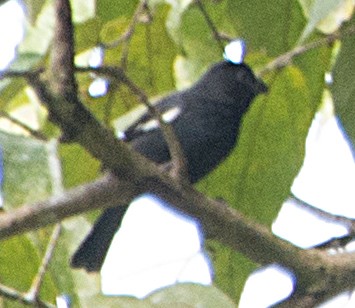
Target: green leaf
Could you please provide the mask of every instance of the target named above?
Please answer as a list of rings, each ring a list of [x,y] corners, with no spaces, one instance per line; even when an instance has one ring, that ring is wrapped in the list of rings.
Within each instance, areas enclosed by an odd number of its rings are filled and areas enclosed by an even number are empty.
[[[173,307],[198,307],[211,308],[220,307],[229,308],[235,307],[235,305],[230,298],[229,298],[219,290],[212,286],[206,286],[195,284],[189,283],[184,284],[177,284],[173,286],[165,288],[154,293],[148,297],[148,300],[154,304],[154,307],[166,308]]]
[[[310,91],[306,85],[304,75],[295,67],[290,66],[279,73],[272,80],[269,93],[257,99],[252,105],[244,120],[237,148],[233,154],[214,172],[198,185],[202,190],[214,196],[223,198],[233,206],[262,223],[270,225],[275,218],[283,202],[289,193],[290,187],[302,164],[304,155],[305,140],[314,112],[310,107]]]
[[[228,5],[226,15],[233,26],[238,36],[246,40],[248,51],[262,51],[269,56],[274,57],[279,55],[291,49],[297,41],[305,23],[304,17],[300,8],[297,2],[292,0],[275,0],[271,1],[267,0],[242,0],[240,1],[228,0]]]
[[[354,52],[355,36],[351,35],[346,37],[342,41],[341,48],[333,69],[333,78],[334,82],[331,88],[335,106],[335,110],[341,121],[354,147],[355,144],[355,79],[355,73]],[[355,26],[355,18],[353,17],[350,24]]]
[[[37,53],[27,52],[23,52],[25,53],[20,53],[10,65],[8,69],[8,70],[13,71],[25,71],[29,70],[34,66],[39,63],[39,62],[42,58],[43,55]]]
[[[329,71],[331,67],[332,49],[327,46],[323,46],[316,49],[310,50],[298,57],[294,58],[294,63],[302,72],[305,79],[305,82],[308,89],[308,93],[310,96],[310,107],[314,113],[316,112],[321,103],[325,86],[325,73]],[[315,40],[319,38],[319,35],[314,37]]]
[[[5,178],[4,183],[5,205],[12,207],[31,203],[50,196],[52,189],[52,176],[49,163],[49,155],[47,145],[43,142],[21,136],[12,135],[0,131],[0,142],[4,157]]]
[[[34,278],[37,274],[37,270],[40,264],[40,256],[38,250],[29,239],[28,237],[22,235],[1,242],[0,257],[0,279],[1,283],[23,292],[28,291]],[[55,288],[52,282],[46,277],[42,290],[43,299],[54,301],[55,295]]]
[[[138,25],[134,36],[130,44],[128,60],[128,70],[129,76],[151,96],[163,93],[172,89],[174,85],[172,66],[177,51],[174,43],[169,36],[165,27],[166,18],[168,11],[168,6],[158,6],[155,11],[152,23]]]
[[[213,283],[217,286],[231,298],[237,302],[238,302],[246,281],[250,274],[256,267],[256,265],[244,256],[225,246],[215,241],[208,240],[207,248],[212,256],[215,278]]]
[[[75,270],[70,267],[70,258],[79,245],[84,236],[89,232],[91,225],[84,217],[77,217],[64,220],[62,223],[62,231],[54,253],[48,273],[55,284],[60,294],[66,294],[70,296],[73,307],[83,307],[81,302],[99,292],[98,285],[98,275],[89,275],[85,272],[81,270]]]
[[[20,44],[18,49],[19,53],[31,53],[38,54],[44,56],[47,52],[48,48],[53,37],[54,29],[54,10],[52,1],[47,0],[45,4],[42,7],[41,12],[38,16],[34,26],[29,26],[24,40]]]
[[[128,46],[127,72],[128,76],[150,96],[152,96],[170,91],[174,88],[173,71],[173,62],[176,55],[176,47],[168,35],[165,28],[165,22],[168,9],[168,6],[160,6],[155,9],[154,18],[151,23],[138,24],[134,30],[134,34]],[[126,87],[113,82],[110,84],[110,93],[104,97],[98,98],[88,98],[87,105],[94,114],[101,120],[108,123],[137,105],[138,101],[137,97]],[[124,17],[120,17],[109,22],[104,25],[100,35],[104,43],[112,42],[118,39],[126,30],[129,24],[129,20]],[[105,65],[119,65],[122,55],[124,42],[115,48],[108,49],[105,54]]]
[[[180,29],[181,40],[180,45],[183,51],[184,60],[188,62],[184,66],[186,67],[190,65],[193,67],[195,72],[201,73],[206,66],[212,62],[216,62],[222,59],[223,51],[211,32],[211,29],[209,28],[205,18],[197,6],[191,6],[188,10],[184,11],[181,22]],[[220,21],[224,13],[225,3],[215,3],[206,6],[206,10],[221,32],[225,29]]]
[[[151,1],[150,5],[152,5],[152,6],[157,3],[165,3],[171,5],[167,19],[166,24],[167,31],[168,31],[170,35],[177,45],[180,45],[181,41],[180,30],[182,19],[184,13],[191,4],[194,1],[190,0],[174,1],[160,0],[156,0],[158,1]]]
[[[86,21],[75,26],[75,36],[76,52],[79,53],[97,46],[97,45],[99,41],[99,33],[101,29],[102,23],[99,18],[93,18],[91,19]]]
[[[308,18],[308,22],[301,36],[299,43],[301,43],[317,28],[325,33],[331,33],[337,30],[342,23],[350,18],[354,5],[353,0],[315,0],[311,1],[305,0],[299,0],[304,12],[305,16]]]
[[[91,156],[80,146],[76,144],[60,144],[60,155],[62,164],[64,187],[68,188],[94,180],[98,176],[99,172],[100,166],[99,162]]]
[[[24,204],[30,204],[49,197],[55,189],[57,180],[54,175],[56,166],[53,161],[56,155],[53,151],[53,146],[43,142],[21,136],[13,135],[0,131],[0,142],[4,160],[4,202],[6,210],[15,208]],[[0,251],[0,272],[1,282],[12,287],[22,291],[27,291],[37,273],[41,258],[48,239],[48,235],[45,230],[35,234],[18,236],[7,240],[2,243]],[[46,277],[41,292],[42,298],[53,302],[56,293],[56,289],[53,282],[50,277]]]
[[[0,109],[3,110],[10,104],[12,99],[14,99],[16,95],[26,87],[26,83],[23,79],[17,78],[19,79],[6,79],[0,80]]]
[[[93,296],[88,297],[81,301],[81,307],[97,307],[114,308],[118,307],[127,308],[163,308],[163,306],[151,304],[149,300],[142,300],[131,297],[125,297],[105,296],[99,293],[91,295]]]
[[[87,21],[95,17],[95,11],[96,7],[95,6],[97,1],[93,0],[72,0],[71,3],[72,14],[73,22],[79,24],[77,23],[82,23]]]
[[[120,16],[132,17],[134,11],[139,1],[135,0],[125,0],[121,1],[118,3],[114,2],[111,0],[101,0],[97,2],[96,6],[97,10],[97,17],[98,17],[104,22],[114,19]]]
[[[7,79],[0,80],[0,108],[3,109],[7,107],[11,102],[20,92],[24,90],[27,85],[23,78],[15,78],[11,79],[7,78]],[[10,65],[7,70],[12,71],[26,71],[32,68],[42,59],[42,55],[37,54],[33,53],[26,53],[26,52],[18,55],[15,59]]]
[[[46,0],[38,0],[34,1],[30,0],[24,0],[25,5],[26,9],[29,19],[32,24],[35,23],[37,18],[41,11],[43,6],[46,2]]]

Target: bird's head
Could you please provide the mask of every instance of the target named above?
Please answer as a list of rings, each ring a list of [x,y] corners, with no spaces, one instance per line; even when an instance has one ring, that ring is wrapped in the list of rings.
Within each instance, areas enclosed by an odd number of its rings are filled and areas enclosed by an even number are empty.
[[[222,61],[212,66],[196,84],[200,91],[204,92],[206,96],[208,96],[214,100],[235,101],[248,105],[255,96],[262,93],[266,93],[268,89],[265,83],[260,79],[256,77],[250,67],[244,63],[236,64],[226,61]]]
[[[243,63],[239,64],[235,64],[227,61],[223,61],[218,63],[213,66],[208,70],[203,78],[205,82],[209,83],[212,88],[219,89],[224,92],[237,97],[243,96],[243,92],[248,92],[248,96],[250,95],[253,97],[257,95],[262,93],[266,93],[268,89],[265,83],[261,79],[257,78],[251,69],[247,64]]]

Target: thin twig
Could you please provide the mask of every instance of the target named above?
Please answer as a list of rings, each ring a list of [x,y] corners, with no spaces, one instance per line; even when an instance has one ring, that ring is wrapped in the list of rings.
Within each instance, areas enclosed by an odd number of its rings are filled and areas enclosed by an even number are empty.
[[[148,0],[144,0],[139,3],[134,13],[131,21],[128,27],[124,33],[116,40],[112,42],[108,43],[101,43],[102,48],[106,49],[110,49],[118,47],[120,44],[124,43],[121,59],[121,66],[126,68],[128,55],[129,48],[129,44],[134,33],[137,25],[140,21],[140,17],[143,12],[148,10]]]
[[[308,210],[319,217],[320,217],[329,221],[338,222],[344,224],[348,230],[350,234],[355,234],[355,220],[341,215],[332,214],[328,212],[318,208],[302,200],[293,194],[290,195],[291,199],[295,201],[299,207],[302,207]]]
[[[128,27],[124,33],[116,40],[112,42],[108,43],[101,43],[101,46],[106,49],[110,49],[118,47],[120,44],[130,39],[134,33],[135,29],[136,26],[139,21],[140,14],[147,8],[147,0],[145,0],[140,2],[134,13],[131,21]]]
[[[1,296],[8,299],[16,301],[24,305],[41,307],[46,308],[55,308],[55,306],[49,303],[38,300],[34,301],[29,299],[23,294],[19,292],[15,289],[8,287],[4,285],[0,284],[0,296]]]
[[[284,67],[290,64],[293,58],[302,54],[310,50],[335,42],[335,41],[344,37],[355,33],[355,27],[353,26],[341,32],[331,34],[323,38],[309,43],[301,46],[297,46],[293,49],[286,53],[281,55],[269,63],[260,71],[259,70],[258,76],[261,77],[267,73]]]
[[[121,66],[124,68],[128,67],[127,66],[128,57],[129,49],[130,42],[135,30],[136,26],[140,20],[140,15],[145,11],[149,12],[148,11],[149,9],[147,0],[143,0],[138,7],[133,17],[133,19],[130,26],[129,27],[128,31],[130,32],[130,35],[126,37],[125,43],[123,47],[121,58]],[[151,18],[150,14],[149,15]]]
[[[24,123],[15,118],[5,111],[0,111],[0,117],[6,118],[8,120],[14,124],[18,126],[27,132],[32,136],[37,139],[44,141],[46,141],[48,140],[46,136],[40,132],[36,130],[33,129]]]
[[[23,71],[14,71],[10,70],[6,71],[0,71],[0,80],[2,80],[8,78],[30,78],[34,75],[37,75],[44,72],[45,71],[44,68],[40,68],[31,70]]]
[[[195,0],[194,4],[195,3],[201,12],[209,28],[211,29],[213,36],[217,42],[218,45],[222,52],[224,51],[224,47],[223,40],[225,40],[227,37],[219,32],[213,21],[209,14],[208,14],[204,5],[203,5],[201,0]],[[230,40],[228,39],[227,39],[228,41]]]
[[[55,248],[61,233],[61,223],[57,223],[54,228],[46,250],[45,254],[43,258],[37,274],[32,283],[30,290],[26,293],[26,298],[33,301],[37,301],[41,288],[43,282],[44,276],[47,270]]]
[[[211,18],[207,12],[201,0],[195,0],[194,4],[195,3],[201,12],[209,28],[211,29],[213,36],[216,40],[219,47],[222,51],[223,53],[224,49],[223,39],[227,39],[225,35],[221,35]]]

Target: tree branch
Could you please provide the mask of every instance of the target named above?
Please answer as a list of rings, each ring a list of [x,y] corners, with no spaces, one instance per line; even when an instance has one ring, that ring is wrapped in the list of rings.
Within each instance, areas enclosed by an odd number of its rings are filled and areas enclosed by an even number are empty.
[[[68,102],[75,104],[78,104],[77,89],[77,85],[74,73],[75,73],[74,60],[75,53],[74,50],[74,33],[71,15],[71,7],[68,0],[57,0],[54,2],[55,6],[55,28],[53,40],[53,46],[51,50],[50,73],[51,73],[50,80],[51,91],[56,95],[61,96]]]
[[[249,220],[236,211],[228,207],[224,203],[209,199],[189,186],[176,188],[155,178],[146,179],[138,185],[123,181],[110,174],[108,174],[101,179],[74,189],[45,201],[30,206],[26,206],[0,216],[0,239],[48,225],[73,215],[92,209],[103,207],[117,206],[117,204],[126,204],[134,197],[143,192],[150,192],[165,200],[180,210],[199,219],[207,237],[215,239],[240,252],[255,262],[261,264],[277,263],[294,271],[297,275],[298,282],[297,293],[317,296],[321,293],[323,299],[328,298],[342,291],[355,287],[355,254],[346,254],[330,256],[324,252],[315,250],[304,251],[274,236],[267,228]]]
[[[52,197],[45,201],[36,203],[32,205],[25,205],[20,208],[10,212],[0,214],[0,238],[4,238],[40,228],[60,221],[67,217],[81,213],[93,209],[113,206],[117,204],[117,179],[112,175],[109,174],[96,181],[76,188]],[[123,181],[120,183],[119,196],[126,204],[132,200],[132,195],[136,194],[135,190],[129,187]]]
[[[352,26],[341,32],[335,33],[328,35],[323,38],[309,43],[304,45],[298,46],[286,53],[279,56],[275,59],[269,63],[260,71],[259,70],[258,76],[261,77],[270,72],[275,70],[280,69],[290,64],[293,58],[305,53],[310,50],[312,50],[334,42],[346,36],[355,34],[355,27]]]

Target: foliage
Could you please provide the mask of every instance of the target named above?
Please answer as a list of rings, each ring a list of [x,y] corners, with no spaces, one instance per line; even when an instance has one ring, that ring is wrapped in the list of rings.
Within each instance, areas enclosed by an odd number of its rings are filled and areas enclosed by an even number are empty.
[[[203,1],[204,14],[198,1],[182,1],[152,0],[138,12],[139,1],[88,0],[72,0],[75,37],[76,62],[82,66],[88,66],[90,50],[101,44],[106,47],[104,65],[124,65],[129,77],[152,98],[192,83],[212,63],[222,58],[221,43],[226,44],[221,38],[243,37],[247,42],[249,52],[245,61],[261,73],[268,63],[298,46],[323,39],[326,34],[342,31],[354,24],[354,18],[348,23],[352,10],[351,1],[343,0],[311,1],[297,0],[231,0]],[[306,135],[312,120],[322,101],[325,73],[334,70],[334,84],[331,88],[337,110],[352,141],[355,142],[354,109],[354,71],[353,50],[355,34],[343,37],[341,46],[321,44],[288,60],[285,68],[264,72],[264,78],[270,89],[270,94],[257,99],[245,118],[238,146],[230,157],[216,170],[198,185],[199,190],[213,197],[220,197],[249,217],[268,226],[273,222],[282,204],[289,194],[291,185],[303,162]],[[58,172],[61,186],[68,188],[91,181],[100,175],[100,163],[76,144],[54,146],[50,139],[59,137],[59,131],[49,121],[45,110],[39,106],[38,101],[22,78],[7,78],[0,81],[0,108],[8,115],[14,116],[27,125],[17,135],[13,133],[13,125],[7,128],[11,133],[0,132],[0,143],[4,153],[5,167],[5,210],[42,199],[58,192]],[[88,306],[94,302],[102,303],[102,298],[92,296],[97,293],[96,278],[87,280],[83,273],[71,272],[66,262],[89,225],[88,218],[66,220],[61,240],[41,290],[41,299],[54,302],[54,296],[64,292],[70,294],[78,306]],[[12,71],[34,70],[48,65],[48,54],[53,34],[53,0],[25,1],[29,23],[15,59],[7,70]],[[50,234],[47,229],[37,233],[8,240],[1,248],[0,282],[22,291],[29,289]],[[85,104],[99,120],[111,126],[125,118],[121,116],[137,107],[138,100],[128,89],[111,82],[109,94],[98,98],[91,97],[87,91],[94,78],[88,74],[78,73],[79,90]],[[212,243],[217,278],[215,284],[237,303],[246,278],[256,265],[233,251]],[[195,294],[197,286],[184,286],[160,291],[141,302],[124,298],[122,306],[139,307],[168,306]],[[232,306],[229,299],[216,288],[197,290],[208,304],[210,296],[218,302],[215,306]],[[343,22],[326,29],[323,21],[336,15]],[[27,126],[40,131],[46,140],[36,140]],[[213,21],[220,37],[209,26],[208,21]],[[53,159],[62,165],[62,169],[56,169]],[[191,306],[197,306],[195,299],[191,298]],[[26,108],[25,116],[20,112]]]

